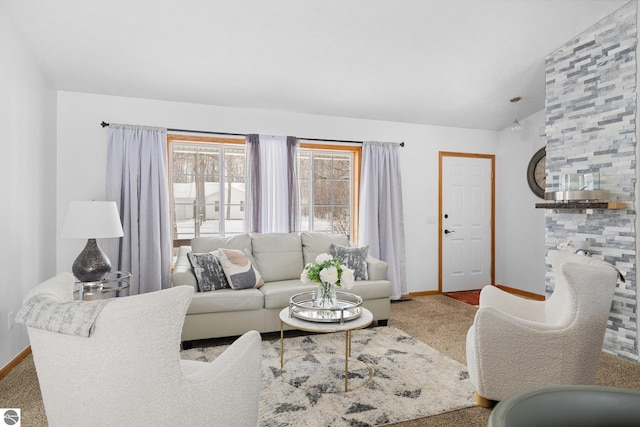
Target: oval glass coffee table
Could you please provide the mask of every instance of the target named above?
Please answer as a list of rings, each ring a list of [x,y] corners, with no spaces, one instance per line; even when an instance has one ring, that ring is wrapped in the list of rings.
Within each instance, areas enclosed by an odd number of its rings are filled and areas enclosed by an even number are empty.
[[[280,311],[279,316],[281,325],[280,344],[280,374],[282,375],[284,368],[284,325],[298,330],[315,333],[328,333],[345,332],[345,368],[344,391],[349,391],[349,359],[351,356],[351,332],[355,330],[365,328],[371,324],[373,320],[373,316],[371,312],[363,307],[359,307],[361,314],[352,320],[346,321],[344,323],[334,322],[320,322],[304,320],[291,315],[290,307],[286,307]],[[371,378],[373,373],[371,368],[363,362],[359,361],[365,366],[368,371],[369,377],[367,383]]]

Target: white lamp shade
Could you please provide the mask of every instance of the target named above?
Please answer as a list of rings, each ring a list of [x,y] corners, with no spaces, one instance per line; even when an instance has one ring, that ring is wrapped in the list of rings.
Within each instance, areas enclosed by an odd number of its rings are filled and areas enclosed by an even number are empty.
[[[70,203],[61,233],[61,237],[70,238],[81,238],[88,239],[121,237],[124,235],[117,208],[116,203],[111,201],[75,201]]]

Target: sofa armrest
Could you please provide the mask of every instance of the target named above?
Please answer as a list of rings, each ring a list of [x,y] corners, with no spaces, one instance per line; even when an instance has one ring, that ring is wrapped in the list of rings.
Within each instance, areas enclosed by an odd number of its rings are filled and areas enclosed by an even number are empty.
[[[368,254],[367,260],[367,264],[368,274],[369,280],[386,280],[386,276],[388,268],[388,264],[384,261],[378,259]]]
[[[171,278],[172,287],[184,285],[192,286],[196,292],[197,290],[197,281],[190,262],[187,256],[187,253],[191,252],[191,246],[181,246],[179,249]]]

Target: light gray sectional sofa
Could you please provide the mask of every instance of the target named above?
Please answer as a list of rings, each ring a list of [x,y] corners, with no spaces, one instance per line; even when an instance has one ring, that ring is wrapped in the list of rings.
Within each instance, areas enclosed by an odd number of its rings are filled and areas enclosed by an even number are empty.
[[[182,246],[179,250],[172,275],[172,286],[187,285],[194,287],[195,292],[186,316],[182,333],[182,341],[240,335],[250,330],[262,332],[280,331],[279,311],[288,305],[290,297],[297,293],[317,289],[318,285],[311,283],[303,284],[300,278],[305,264],[313,262],[319,253],[330,253],[331,244],[351,246],[345,235],[311,232],[300,233],[242,234],[228,238],[202,237],[192,239],[191,246]],[[187,254],[211,252],[219,248],[245,250],[253,255],[254,265],[266,283],[258,288],[235,290],[228,288],[205,292],[198,292],[197,280]],[[367,260],[368,280],[356,280],[354,287],[349,292],[359,295],[364,300],[363,305],[373,313],[373,319],[380,325],[386,325],[390,312],[391,283],[386,279],[387,263],[369,256]]]

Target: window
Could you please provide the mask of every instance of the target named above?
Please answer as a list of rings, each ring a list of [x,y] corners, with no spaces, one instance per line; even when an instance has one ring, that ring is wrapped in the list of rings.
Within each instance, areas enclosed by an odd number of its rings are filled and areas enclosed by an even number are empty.
[[[357,208],[360,165],[360,148],[341,146],[322,146],[307,144],[301,144],[300,153],[299,174],[301,225],[301,231],[321,231],[344,234],[355,241],[357,232]]]
[[[245,154],[244,139],[239,139],[168,135],[170,187],[172,228],[174,242],[200,236],[227,236],[244,232],[245,172]]]
[[[244,232],[245,196],[245,171],[246,161],[244,139],[175,135],[169,134],[168,138],[171,219],[174,246],[188,245],[191,238],[202,236],[228,236]],[[302,143],[299,150],[300,222],[300,231],[322,231],[345,234],[355,242],[357,236],[357,209],[361,147],[311,144]]]

